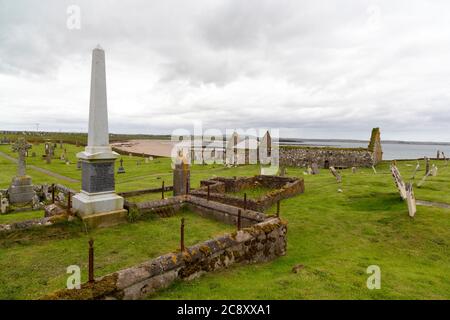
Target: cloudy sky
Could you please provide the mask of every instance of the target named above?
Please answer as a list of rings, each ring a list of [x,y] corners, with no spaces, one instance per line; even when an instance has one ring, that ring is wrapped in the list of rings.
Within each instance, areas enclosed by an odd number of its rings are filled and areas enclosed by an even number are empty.
[[[87,131],[91,59],[91,50],[98,44],[105,48],[110,132],[125,133],[168,133],[177,128],[192,128],[193,121],[202,121],[203,128],[280,128],[281,136],[311,138],[343,138],[368,139],[372,127],[379,126],[385,139],[450,141],[449,121],[450,117],[450,0],[421,1],[305,0],[232,0],[128,1],[0,0],[0,130],[35,130],[38,122],[40,130]],[[80,10],[80,29],[76,28],[73,11],[71,5],[76,5]]]

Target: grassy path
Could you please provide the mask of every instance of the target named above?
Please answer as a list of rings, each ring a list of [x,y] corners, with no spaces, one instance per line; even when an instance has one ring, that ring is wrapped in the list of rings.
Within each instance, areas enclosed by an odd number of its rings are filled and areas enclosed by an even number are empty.
[[[72,183],[79,183],[79,181],[75,179],[67,177],[49,170],[38,167],[34,165],[27,165],[27,168],[30,168],[60,180],[66,181]],[[6,159],[16,163],[19,161],[17,159],[6,154],[0,151],[0,156],[4,157]]]

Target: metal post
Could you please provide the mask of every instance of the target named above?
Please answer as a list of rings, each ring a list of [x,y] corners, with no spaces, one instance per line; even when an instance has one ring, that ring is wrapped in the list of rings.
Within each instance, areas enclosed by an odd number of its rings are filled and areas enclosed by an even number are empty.
[[[180,248],[181,252],[183,252],[185,251],[184,238],[184,232],[185,222],[184,218],[181,219],[180,236]]]
[[[244,193],[244,210],[247,210],[247,195],[248,194]]]
[[[239,208],[238,212],[237,225],[237,229],[240,230],[241,230],[241,211]]]
[[[277,203],[277,211],[276,214],[278,218],[280,215],[280,200],[278,200]]]
[[[164,193],[165,191],[165,183],[166,182],[162,181],[162,187],[161,191],[162,189],[161,193],[162,199],[165,199]]]
[[[87,280],[91,283],[94,282],[94,250],[93,243],[94,245],[94,240],[91,238],[89,241],[89,255],[88,272],[89,280]]]
[[[55,184],[52,184],[52,203],[55,203]]]
[[[71,194],[72,193],[68,192],[68,199],[67,206],[68,210],[71,210],[71,204],[72,206],[71,201]]]
[[[207,185],[207,199],[209,202],[210,198],[210,185]]]

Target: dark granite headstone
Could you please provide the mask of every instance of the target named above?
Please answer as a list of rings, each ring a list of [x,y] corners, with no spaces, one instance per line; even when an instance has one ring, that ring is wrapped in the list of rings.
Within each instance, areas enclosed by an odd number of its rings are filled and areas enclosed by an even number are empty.
[[[110,161],[92,162],[82,162],[82,190],[91,193],[113,191],[115,190],[114,171],[114,160]]]

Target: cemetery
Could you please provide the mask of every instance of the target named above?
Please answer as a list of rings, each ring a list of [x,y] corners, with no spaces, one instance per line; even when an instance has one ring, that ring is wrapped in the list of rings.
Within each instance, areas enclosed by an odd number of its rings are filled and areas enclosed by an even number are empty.
[[[9,133],[0,146],[0,190],[1,198],[0,237],[0,299],[227,299],[238,297],[242,299],[445,299],[450,295],[449,271],[450,213],[445,205],[450,205],[450,170],[446,156],[400,161],[383,161],[379,128],[374,128],[368,147],[360,149],[306,148],[280,147],[280,169],[276,174],[264,174],[261,159],[252,165],[248,160],[249,152],[240,145],[237,137],[233,134],[223,156],[225,163],[191,163],[188,152],[179,149],[178,158],[153,157],[140,153],[119,154],[110,144],[112,137],[108,129],[104,51],[99,47],[93,50],[88,133],[86,141],[63,134],[32,139],[21,133]],[[367,267],[374,264],[381,265],[385,281],[382,290],[367,290]],[[68,268],[77,265],[81,271],[81,288],[67,288]],[[268,134],[262,140],[254,140],[256,149],[265,146],[269,157],[275,149]]]

